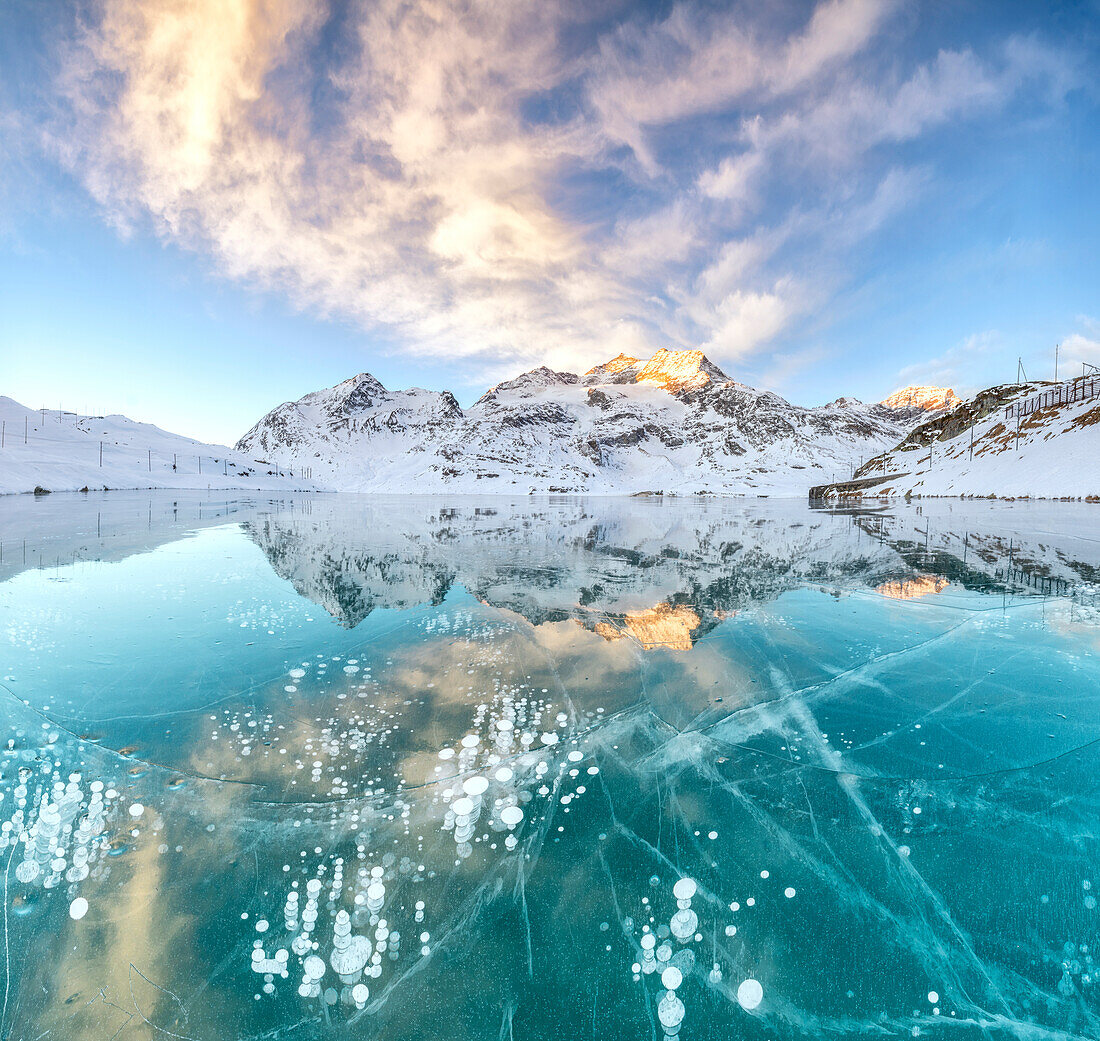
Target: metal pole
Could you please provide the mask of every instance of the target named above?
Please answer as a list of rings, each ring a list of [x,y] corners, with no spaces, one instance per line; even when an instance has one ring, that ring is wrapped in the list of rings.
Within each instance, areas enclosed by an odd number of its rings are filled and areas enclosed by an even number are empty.
[[[147,463],[148,471],[151,472],[151,450],[147,450]]]
[[[99,466],[102,467],[103,443],[101,440],[99,443]]]
[[[24,441],[25,445],[27,444],[28,432],[29,421],[29,417],[25,415],[25,434]]]

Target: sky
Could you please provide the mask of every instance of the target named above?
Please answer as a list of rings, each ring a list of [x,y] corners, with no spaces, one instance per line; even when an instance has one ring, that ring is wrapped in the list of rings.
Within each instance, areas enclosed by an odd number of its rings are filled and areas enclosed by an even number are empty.
[[[391,388],[450,389],[465,406],[491,384],[539,365],[580,373],[621,352],[645,358],[659,347],[701,349],[732,377],[810,406],[847,395],[874,402],[907,383],[948,384],[963,394],[1015,378],[1019,358],[1030,378],[1053,378],[1056,344],[1063,377],[1100,357],[1100,3],[861,0],[629,3],[612,0],[189,0],[4,0],[0,5],[0,392],[30,406],[126,414],[205,441],[233,442],[270,407],[367,370]]]

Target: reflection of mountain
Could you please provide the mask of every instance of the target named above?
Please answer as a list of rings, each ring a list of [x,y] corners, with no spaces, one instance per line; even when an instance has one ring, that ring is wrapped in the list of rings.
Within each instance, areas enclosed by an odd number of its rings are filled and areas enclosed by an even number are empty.
[[[912,578],[896,580],[891,580],[877,587],[877,591],[887,598],[900,600],[917,599],[935,594],[940,592],[949,585],[948,579],[938,575],[917,575]]]
[[[878,589],[884,595],[909,596],[972,589],[1063,595],[1100,580],[1100,545],[1094,539],[1096,507],[1086,503],[927,502],[873,510],[816,511],[800,502],[583,498],[503,499],[344,496],[218,499],[192,494],[141,492],[80,496],[6,497],[0,511],[0,578],[73,560],[115,560],[149,551],[205,526],[241,523],[277,573],[349,628],[378,608],[401,609],[438,603],[457,585],[489,604],[517,612],[533,623],[571,620],[609,639],[630,638],[645,647],[686,648],[712,630],[724,614],[806,584]]]
[[[631,636],[646,650],[661,647],[677,650],[689,650],[693,646],[695,635],[703,627],[703,619],[691,608],[685,605],[673,605],[663,603],[642,611],[627,612],[622,620],[622,628],[609,621],[596,622],[595,631],[609,641]],[[715,612],[715,618],[729,617],[726,613]]]
[[[1096,508],[1089,504],[995,504],[977,501],[897,510],[850,512],[854,523],[867,535],[891,546],[901,561],[911,570],[909,596],[920,590],[914,581],[954,583],[968,589],[1020,591],[1063,594],[1100,580],[1100,547],[1095,540]]]
[[[245,526],[277,571],[303,595],[320,604],[346,626],[355,626],[376,607],[402,608],[439,602],[452,586],[461,586],[483,602],[516,612],[535,624],[573,619],[608,639],[631,636],[644,646],[688,647],[730,612],[756,600],[769,599],[805,581],[819,581],[830,575],[873,573],[885,580],[895,557],[870,540],[833,536],[847,527],[826,514],[811,515],[801,504],[774,507],[602,500],[566,500],[537,505],[498,503],[488,510],[471,502],[444,509],[427,499],[357,501],[315,500],[310,514],[288,511],[272,514]]]
[[[533,624],[571,619],[609,640],[631,638],[644,648],[688,649],[731,613],[803,585],[873,589],[893,599],[935,595],[950,585],[965,588],[1025,588],[1008,573],[1023,566],[1070,581],[1088,579],[1100,562],[1100,547],[1072,534],[1055,539],[1034,532],[1052,529],[1036,509],[953,505],[937,515],[915,508],[857,515],[812,511],[799,503],[673,503],[580,499],[483,503],[457,499],[441,510],[436,499],[313,499],[308,510],[284,509],[247,522],[245,527],[280,575],[349,628],[358,624],[377,607],[400,609],[440,602],[452,587],[462,587],[483,602],[521,615]],[[1090,519],[1063,505],[1059,514],[1061,530],[1086,532]]]

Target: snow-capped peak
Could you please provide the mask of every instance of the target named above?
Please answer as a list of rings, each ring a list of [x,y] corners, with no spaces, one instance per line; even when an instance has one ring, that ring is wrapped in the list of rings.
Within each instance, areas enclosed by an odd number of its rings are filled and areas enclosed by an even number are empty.
[[[540,366],[510,380],[496,384],[478,399],[477,404],[493,401],[499,396],[511,392],[529,392],[542,388],[558,385],[571,385],[578,382],[578,377],[571,373],[555,371],[546,366]]]
[[[584,375],[589,376],[606,377],[615,376],[629,369],[639,370],[644,363],[640,358],[631,358],[629,354],[616,354],[612,360],[606,361],[601,365],[594,365]]]
[[[673,392],[700,389],[710,383],[725,383],[729,378],[699,350],[675,350],[659,349],[637,374],[636,382],[655,384]]]
[[[882,401],[882,405],[892,408],[915,408],[930,412],[949,410],[954,408],[962,402],[953,389],[926,385],[910,385],[893,393]]]

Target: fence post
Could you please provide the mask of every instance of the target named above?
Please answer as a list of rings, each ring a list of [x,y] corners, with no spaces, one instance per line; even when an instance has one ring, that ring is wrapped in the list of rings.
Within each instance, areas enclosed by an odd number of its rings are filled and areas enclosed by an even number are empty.
[[[151,450],[147,450],[147,467],[149,472],[151,472]]]
[[[6,421],[0,421],[0,448],[4,448],[6,437]]]
[[[201,476],[202,471],[201,468],[201,456],[197,456],[198,464],[198,472]]]
[[[25,434],[24,441],[25,445],[27,444],[28,434],[29,417],[25,415]]]
[[[99,466],[102,467],[103,446],[103,442],[101,440],[99,443]]]

